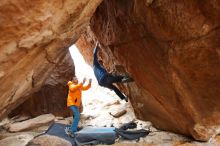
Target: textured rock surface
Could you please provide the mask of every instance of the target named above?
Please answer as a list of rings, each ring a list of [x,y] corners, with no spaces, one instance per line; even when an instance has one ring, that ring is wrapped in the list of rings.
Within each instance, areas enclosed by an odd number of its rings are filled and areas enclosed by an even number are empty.
[[[97,6],[100,4],[101,0],[56,0],[48,1],[40,0],[36,1],[16,0],[2,0],[0,3],[0,80],[1,85],[0,90],[0,119],[9,113],[13,109],[24,101],[33,93],[40,90],[46,80],[61,60],[63,60],[67,53],[67,48],[75,42],[84,27],[88,25],[90,19]]]
[[[29,146],[37,145],[41,146],[72,146],[72,144],[64,139],[61,138],[56,136],[47,135],[43,135],[41,136],[40,136],[31,141],[26,145]]]
[[[123,65],[126,70],[134,77],[135,83],[128,85],[125,91],[129,96],[137,117],[144,120],[150,120],[158,128],[184,134],[193,136],[196,140],[207,140],[214,134],[218,132],[215,127],[220,125],[220,61],[220,1],[211,0],[197,1],[199,0],[185,1],[161,0],[150,1],[142,0],[123,0],[119,1],[115,0],[109,1],[105,0],[98,8],[92,21],[91,26],[92,31],[103,46],[101,57],[104,61],[104,65],[108,68],[112,68],[116,65]],[[91,54],[91,48],[82,47],[84,54]],[[88,42],[92,42],[91,37]]]
[[[118,118],[124,115],[124,113],[125,115],[127,111],[125,107],[122,106],[117,108],[112,108],[110,112],[108,113],[115,118]]]
[[[35,137],[34,136],[30,134],[27,134],[23,133],[25,134],[20,134],[13,136],[8,137],[4,139],[0,140],[0,145],[3,146],[26,146],[30,140],[31,140]]]
[[[9,131],[12,132],[17,132],[31,129],[43,126],[43,125],[47,125],[48,124],[53,123],[54,119],[55,121],[55,116],[51,114],[44,114],[46,115],[42,115],[32,119],[27,120],[22,122],[18,122],[14,123],[9,126]]]
[[[93,49],[93,47],[96,45],[93,45],[97,42],[95,42],[95,38],[93,33],[90,28],[91,27],[87,27],[86,31],[83,33],[77,41],[76,43],[77,49],[78,47],[81,54],[83,54],[84,58],[86,62],[87,63],[92,66],[93,57],[91,53]],[[84,49],[81,49],[79,48],[83,48]]]
[[[13,116],[19,114],[24,114],[32,116],[37,116],[42,114],[51,113],[57,116],[65,116],[65,117],[70,115],[70,110],[67,109],[66,101],[67,97],[68,89],[67,84],[66,84],[68,80],[71,80],[74,75],[74,67],[72,59],[69,52],[67,55],[60,62],[56,64],[56,66],[50,75],[49,75],[41,88],[41,90],[31,95],[28,98],[25,102],[16,108],[11,112],[10,116]]]

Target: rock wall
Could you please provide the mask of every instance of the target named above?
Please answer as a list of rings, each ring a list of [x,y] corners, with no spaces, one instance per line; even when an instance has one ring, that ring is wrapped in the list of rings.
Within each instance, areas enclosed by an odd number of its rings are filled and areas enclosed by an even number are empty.
[[[68,91],[67,81],[73,79],[71,78],[75,75],[74,66],[72,59],[69,52],[66,52],[67,55],[58,63],[57,63],[55,67],[44,83],[44,84],[39,91],[34,93],[27,97],[28,99],[23,103],[13,110],[8,116],[12,117],[19,114],[29,115],[33,117],[35,117],[44,114],[51,113],[56,116],[61,116],[65,117],[70,116],[70,112],[68,108],[67,107],[67,102],[66,102]]]
[[[76,41],[89,23],[92,34],[89,31],[83,40],[91,39],[92,44],[96,39],[100,41],[102,48],[99,57],[103,59],[105,67],[109,70],[115,68],[121,71],[123,70],[127,72],[135,79],[135,83],[127,84],[125,86],[119,85],[128,96],[134,108],[136,115],[139,119],[152,121],[157,128],[168,130],[187,135],[192,135],[195,139],[202,140],[207,140],[213,135],[217,133],[220,122],[220,98],[219,100],[220,91],[220,2],[215,0],[193,0],[189,1],[159,0],[103,0],[84,0],[56,0],[48,1],[40,0],[36,1],[16,0],[1,0],[0,5],[0,80],[1,85],[0,90],[0,119],[6,115],[12,110],[31,97],[40,96],[52,98],[55,91],[63,98],[64,94],[59,91],[64,89],[62,82],[69,80],[66,76],[60,80],[52,83],[50,79],[54,79],[51,75],[56,74],[56,69],[66,56],[68,47]],[[89,42],[82,47],[82,52],[87,55],[91,56],[91,49],[86,51],[86,46],[93,47]],[[49,102],[56,99],[48,100],[42,101],[45,105],[50,106]],[[51,108],[47,106],[46,110],[50,111]],[[96,11],[96,7],[101,4]],[[89,21],[93,15],[91,23]],[[91,58],[87,60],[91,62]],[[84,42],[82,41],[78,46]]]
[[[26,100],[32,94],[38,91],[43,87],[43,91],[46,85],[45,82],[54,70],[64,58],[68,52],[67,48],[76,41],[83,30],[89,23],[89,21],[99,3],[100,4],[101,0],[54,0],[50,1],[40,0],[35,1],[17,0],[1,0],[0,5],[0,81],[0,119],[8,114],[13,109]],[[64,81],[69,79],[63,78]],[[65,98],[63,96],[59,98]]]
[[[93,57],[92,52],[93,48],[95,45],[96,41],[95,36],[91,30],[92,29],[88,26],[86,29],[86,30],[80,37],[75,44],[76,44],[76,46],[79,50],[80,52],[83,56],[87,64],[91,65],[92,67]]]
[[[102,56],[100,56],[104,61],[106,68],[114,68],[115,65],[122,65],[125,69],[135,79],[135,83],[124,85],[125,93],[129,95],[130,100],[134,108],[136,115],[139,119],[152,121],[156,127],[162,129],[193,136],[196,140],[207,140],[212,136],[219,132],[218,128],[220,124],[220,47],[220,2],[213,0],[205,0],[201,1],[197,0],[186,1],[162,0],[104,0],[102,4],[97,9],[90,26],[95,38],[99,40],[102,45]],[[78,44],[87,55],[93,52],[82,45]],[[81,40],[85,40],[89,33],[82,35]]]

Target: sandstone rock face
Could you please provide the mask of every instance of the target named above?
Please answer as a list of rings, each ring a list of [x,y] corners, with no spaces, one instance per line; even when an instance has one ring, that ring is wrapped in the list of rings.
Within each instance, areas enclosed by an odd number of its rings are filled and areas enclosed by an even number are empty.
[[[38,145],[43,146],[72,146],[72,144],[64,139],[61,138],[56,136],[47,135],[43,135],[41,136],[40,136],[29,142],[27,145],[28,146]]]
[[[101,51],[104,64],[107,68],[114,68],[114,65],[122,65],[125,69],[135,79],[135,83],[126,85],[125,91],[129,96],[137,117],[144,120],[150,120],[158,128],[184,134],[193,136],[196,140],[208,140],[212,135],[217,134],[216,127],[220,125],[220,101],[219,97],[220,93],[220,37],[220,2],[212,0],[196,1],[198,0],[186,1],[158,0],[153,1],[139,0],[115,0],[109,1],[105,0],[98,8],[92,20],[91,29],[95,36],[103,46]],[[82,47],[83,52],[89,51],[91,56],[91,48]],[[82,39],[86,40],[84,35]],[[89,40],[88,42],[94,42]]]
[[[51,114],[44,114],[46,115],[42,115],[32,119],[21,122],[13,123],[9,126],[9,131],[12,132],[17,132],[31,129],[39,127],[45,125],[49,124],[53,122],[55,118],[55,116]]]
[[[36,1],[16,0],[2,0],[0,3],[0,80],[1,85],[0,90],[0,119],[9,113],[13,109],[26,100],[28,96],[40,90],[47,79],[61,60],[63,60],[67,53],[67,48],[76,41],[83,29],[87,25],[97,6],[100,4],[101,0],[56,0],[48,1],[40,0]],[[46,84],[43,88],[45,89]]]
[[[30,140],[31,140],[35,137],[34,136],[30,134],[24,134],[26,133],[22,134],[21,134],[13,136],[8,137],[1,140],[0,141],[0,145],[3,146],[26,146]]]
[[[41,91],[35,92],[36,93],[30,95],[27,100],[12,111],[10,115],[11,116],[17,115],[22,113],[23,114],[33,116],[33,117],[38,116],[42,114],[51,113],[57,116],[68,116],[70,115],[70,111],[67,107],[67,101],[66,103],[68,91],[67,82],[69,80],[71,80],[75,73],[74,68],[73,62],[69,52],[68,52],[66,56],[61,61],[57,63],[54,69],[50,75],[47,78],[40,90]]]
[[[83,54],[84,58],[86,62],[87,63],[92,66],[93,60],[93,56],[91,52],[92,52],[91,49],[92,51],[94,47],[96,42],[94,41],[96,41],[94,36],[95,36],[91,30],[92,29],[88,26],[86,30],[80,37],[77,41],[76,43],[77,49],[78,47],[81,54]],[[81,49],[79,48],[83,48],[84,49]]]

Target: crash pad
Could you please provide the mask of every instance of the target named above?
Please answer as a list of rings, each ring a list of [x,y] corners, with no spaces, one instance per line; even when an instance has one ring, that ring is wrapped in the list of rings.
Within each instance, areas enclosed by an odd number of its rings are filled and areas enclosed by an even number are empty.
[[[73,146],[77,145],[94,144],[113,144],[115,141],[116,137],[115,128],[113,127],[94,127],[90,126],[82,128],[80,131],[76,132],[75,131],[75,136],[74,138],[69,136],[65,133],[65,128],[71,125],[67,125],[58,123],[54,123],[54,124],[50,126],[50,128],[44,133],[46,134],[60,137],[70,142]]]
[[[133,140],[141,138],[139,137],[144,137],[148,135],[151,132],[148,130],[142,129],[129,131],[128,129],[132,129],[137,127],[136,126],[135,123],[128,123],[119,128],[111,127],[97,127],[91,126],[83,127],[81,130],[74,133],[74,137],[71,137],[65,133],[65,128],[70,126],[71,125],[67,125],[58,123],[53,123],[45,133],[46,134],[50,135],[57,136],[64,139],[68,141],[74,146],[89,145],[106,144],[110,145],[115,143],[115,139],[116,139],[120,136],[124,139],[129,140]]]

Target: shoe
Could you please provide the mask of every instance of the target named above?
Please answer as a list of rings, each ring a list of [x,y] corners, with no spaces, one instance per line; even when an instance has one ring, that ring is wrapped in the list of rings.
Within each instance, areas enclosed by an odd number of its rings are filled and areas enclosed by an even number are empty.
[[[67,127],[66,126],[65,131],[71,131],[71,127]],[[83,129],[83,127],[77,127],[77,131],[79,131]]]
[[[127,97],[126,95],[124,100],[127,102],[128,102],[128,95]]]
[[[65,133],[69,136],[73,138],[75,137],[75,136],[74,132],[72,132],[70,127],[66,127],[65,129]]]
[[[83,127],[77,127],[77,131],[79,131],[83,129]]]
[[[69,135],[70,137],[74,138],[75,137],[75,133],[74,133],[71,131]]]
[[[123,77],[122,82],[121,80],[122,83],[133,82],[134,80],[134,79],[128,76],[124,76],[126,77]]]
[[[66,133],[69,133],[71,131],[71,127],[66,127],[65,130]]]
[[[65,132],[68,136],[70,132],[71,132],[70,127],[66,127],[65,130]]]

